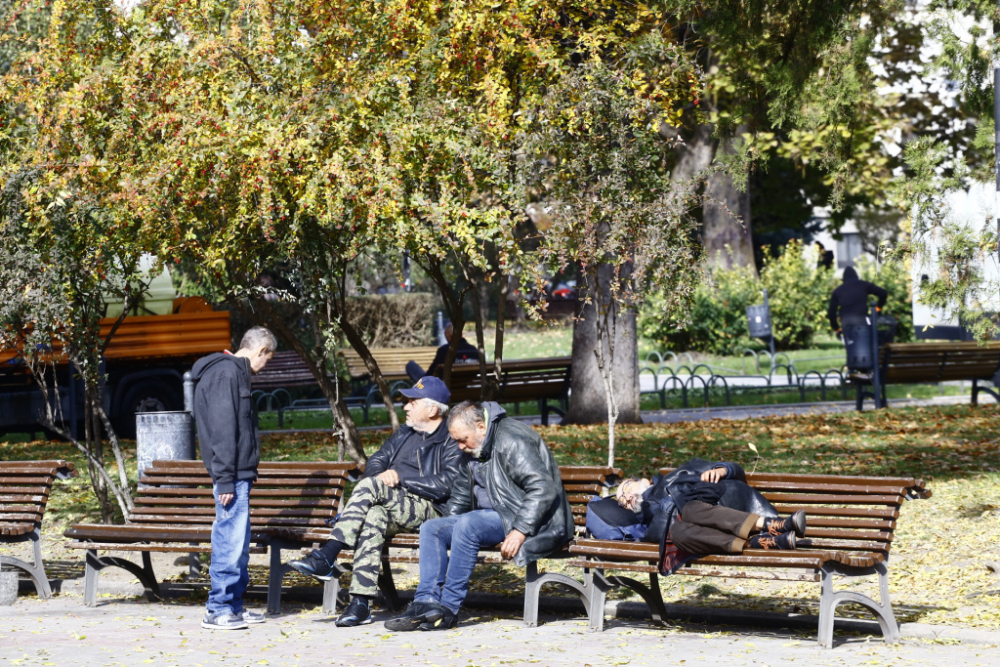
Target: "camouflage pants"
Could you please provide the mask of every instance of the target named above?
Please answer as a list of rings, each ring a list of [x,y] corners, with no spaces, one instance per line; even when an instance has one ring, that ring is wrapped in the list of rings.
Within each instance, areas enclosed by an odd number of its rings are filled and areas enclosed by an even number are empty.
[[[380,571],[382,551],[385,540],[400,532],[415,531],[426,521],[441,516],[430,500],[409,493],[400,487],[391,487],[374,478],[366,478],[357,484],[346,506],[332,529],[331,539],[354,547],[353,574],[350,594],[374,597],[377,592],[377,582]]]

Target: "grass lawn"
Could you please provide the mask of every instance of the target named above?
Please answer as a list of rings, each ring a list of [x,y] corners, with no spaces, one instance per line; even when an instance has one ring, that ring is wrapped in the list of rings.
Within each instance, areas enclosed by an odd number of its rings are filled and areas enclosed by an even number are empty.
[[[907,408],[869,412],[668,424],[626,425],[619,427],[616,464],[630,474],[652,475],[659,467],[677,465],[692,457],[733,460],[750,470],[785,472],[837,473],[847,475],[911,475],[927,479],[933,498],[906,503],[901,513],[890,568],[891,591],[899,620],[993,628],[1000,627],[997,597],[979,594],[999,586],[996,577],[985,565],[1000,558],[1000,410],[991,405]],[[676,576],[663,579],[664,599],[669,603],[818,613],[819,585]],[[76,462],[82,476],[77,480],[56,483],[44,529],[48,535],[60,533],[69,523],[98,516],[80,456],[63,442],[35,442],[0,443],[0,460],[67,458]],[[601,464],[607,460],[605,426],[538,428],[562,464]],[[336,444],[327,433],[266,435],[262,441],[264,457],[271,460],[336,459]],[[474,588],[520,595],[520,572],[514,567],[483,567],[476,570]],[[366,450],[373,451],[385,437],[385,432],[365,432]],[[842,585],[875,593],[874,579]],[[400,587],[414,587],[416,582],[402,576],[397,582]],[[134,470],[134,451],[128,451],[128,465]],[[750,442],[759,449],[760,459],[747,447]]]

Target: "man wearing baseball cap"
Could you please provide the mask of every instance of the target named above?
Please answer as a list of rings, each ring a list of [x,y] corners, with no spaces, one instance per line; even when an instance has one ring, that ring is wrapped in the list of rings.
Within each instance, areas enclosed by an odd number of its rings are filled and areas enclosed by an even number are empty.
[[[438,377],[424,376],[411,388],[400,391],[409,400],[404,406],[406,421],[366,463],[364,477],[356,486],[346,506],[338,516],[331,533],[331,539],[305,557],[288,563],[294,569],[324,582],[342,573],[336,563],[341,550],[354,549],[353,576],[350,591],[352,598],[343,614],[336,619],[336,626],[349,627],[371,623],[370,600],[376,595],[383,545],[388,536],[403,531],[416,531],[425,521],[442,516],[459,472],[462,453],[450,435],[445,421],[450,393]]]

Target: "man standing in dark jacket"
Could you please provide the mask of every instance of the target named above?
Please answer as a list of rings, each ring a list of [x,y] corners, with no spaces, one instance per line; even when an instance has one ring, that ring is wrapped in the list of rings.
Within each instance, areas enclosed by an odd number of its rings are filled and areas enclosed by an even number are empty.
[[[457,625],[457,614],[468,592],[469,580],[481,547],[499,545],[501,555],[523,567],[558,550],[574,536],[574,522],[555,459],[536,431],[519,421],[507,418],[504,409],[495,402],[479,403],[465,401],[453,409],[448,423],[451,435],[468,457],[448,503],[448,516],[424,523],[420,530],[420,581],[412,603],[404,614],[386,622],[386,628],[395,631],[448,629]]]
[[[869,311],[868,295],[873,295],[877,297],[877,307],[880,311],[885,306],[888,291],[869,282],[860,280],[855,269],[848,266],[844,271],[842,284],[835,289],[831,296],[828,312],[828,317],[833,330],[839,332],[843,327],[860,324],[866,324]],[[837,318],[839,309],[839,325]]]
[[[411,388],[400,392],[410,400],[405,404],[406,424],[391,435],[379,450],[367,460],[364,480],[357,484],[346,506],[337,519],[328,542],[304,558],[288,563],[295,570],[324,581],[340,574],[334,563],[343,549],[354,549],[353,576],[351,587],[352,600],[336,622],[337,627],[351,627],[371,622],[370,601],[376,594],[384,541],[394,533],[403,530],[416,530],[427,520],[442,516],[460,468],[461,452],[449,435],[444,419],[450,394],[443,382],[435,377],[423,377]]]
[[[249,492],[257,477],[260,449],[252,403],[251,376],[262,370],[274,354],[278,342],[270,331],[259,326],[246,331],[237,353],[216,353],[197,360],[191,372],[196,383],[194,410],[202,459],[213,481],[216,515],[212,530],[212,550],[210,570],[211,588],[202,627],[208,629],[241,629],[264,620],[264,615],[243,609],[242,597],[249,582],[248,568],[250,539]]]

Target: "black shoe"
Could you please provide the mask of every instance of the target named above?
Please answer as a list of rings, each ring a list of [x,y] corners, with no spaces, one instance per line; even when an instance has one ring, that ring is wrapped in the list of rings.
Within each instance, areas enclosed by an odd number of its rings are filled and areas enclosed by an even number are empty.
[[[806,514],[802,509],[786,518],[765,519],[765,526],[762,532],[772,536],[779,535],[785,533],[794,532],[797,537],[805,537],[806,525]]]
[[[339,575],[339,570],[333,566],[319,550],[314,550],[300,560],[294,560],[287,563],[291,568],[303,574],[312,576],[321,581],[328,581]]]
[[[371,623],[372,619],[369,604],[363,597],[358,596],[354,596],[344,612],[335,621],[336,626],[341,627],[353,627]]]
[[[796,534],[793,532],[787,532],[775,536],[767,535],[763,533],[755,535],[748,540],[746,548],[751,549],[774,550],[794,550],[796,547]]]
[[[436,602],[411,602],[402,614],[386,621],[384,625],[387,630],[398,632],[412,631],[417,630],[423,623],[433,623],[442,618],[447,610]]]
[[[458,615],[443,607],[441,616],[433,620],[429,619],[419,625],[419,629],[423,631],[444,630],[456,627],[458,623]]]

